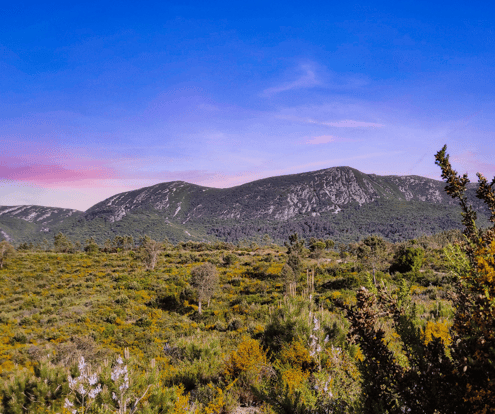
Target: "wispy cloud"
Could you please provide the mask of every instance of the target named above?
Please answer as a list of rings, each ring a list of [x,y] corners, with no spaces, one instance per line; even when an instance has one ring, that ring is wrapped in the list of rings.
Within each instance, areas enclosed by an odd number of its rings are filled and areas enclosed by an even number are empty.
[[[339,128],[378,128],[386,126],[383,124],[372,122],[359,121],[348,119],[341,120],[337,121],[321,121],[311,118],[287,117],[286,119],[298,122],[320,125]]]
[[[323,136],[318,136],[306,141],[307,144],[315,145],[320,144],[325,144],[331,142],[335,142],[339,138],[331,135],[321,135]]]
[[[306,144],[313,145],[324,144],[332,142],[350,142],[355,141],[352,139],[344,138],[336,136],[330,135],[320,135],[322,136],[317,136],[310,138],[303,142]]]
[[[279,93],[295,89],[305,88],[309,88],[317,86],[321,83],[318,79],[315,70],[313,66],[308,64],[300,65],[300,69],[303,73],[299,78],[293,81],[283,83],[280,85],[268,88],[263,91],[263,95],[269,97]]]

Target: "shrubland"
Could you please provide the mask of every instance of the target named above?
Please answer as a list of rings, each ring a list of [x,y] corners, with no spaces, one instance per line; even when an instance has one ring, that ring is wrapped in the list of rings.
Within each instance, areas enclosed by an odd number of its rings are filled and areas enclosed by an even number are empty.
[[[284,246],[194,242],[173,244],[144,237],[137,245],[131,238],[119,237],[100,246],[92,238],[79,247],[62,234],[56,234],[53,246],[18,245],[16,251],[5,245],[0,279],[0,413],[243,413],[306,413],[493,412],[493,288],[495,243],[492,230],[477,230],[472,211],[463,204],[466,233],[451,231],[393,244],[374,235],[348,245],[322,239],[304,240],[293,234]],[[462,182],[450,168],[444,152],[437,155],[452,195],[462,198]],[[491,185],[480,178],[480,198],[487,199],[491,209]]]
[[[55,247],[45,251],[22,249],[7,257],[0,275],[0,379],[1,413],[44,412],[63,412],[67,397],[75,410],[83,405],[70,386],[68,375],[77,378],[84,374],[79,367],[82,357],[91,374],[97,374],[101,389],[93,400],[86,399],[86,412],[120,412],[120,399],[111,399],[118,386],[110,378],[120,358],[127,367],[129,380],[128,411],[138,398],[139,412],[234,412],[238,406],[251,406],[266,412],[359,412],[361,405],[361,376],[358,365],[363,352],[345,339],[349,325],[338,303],[355,303],[355,289],[373,282],[366,260],[351,252],[343,261],[336,250],[318,245],[318,255],[295,236],[286,248],[275,245],[253,248],[222,244],[214,245],[203,243],[160,244],[154,267],[150,266],[149,239],[143,245],[125,249],[100,246],[80,251],[64,252]],[[440,248],[446,242],[439,236],[418,241],[426,251],[422,268],[403,273],[388,273],[401,246],[386,244],[387,251],[376,264],[376,279],[391,286],[407,281],[424,323],[453,320],[450,303],[446,298],[449,289],[447,262]]]

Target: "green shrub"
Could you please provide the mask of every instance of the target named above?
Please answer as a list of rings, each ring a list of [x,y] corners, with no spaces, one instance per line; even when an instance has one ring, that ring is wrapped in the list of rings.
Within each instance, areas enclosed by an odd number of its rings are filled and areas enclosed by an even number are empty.
[[[394,257],[394,262],[391,269],[392,271],[396,270],[403,273],[410,272],[418,272],[421,267],[423,263],[425,253],[423,248],[401,245],[398,250]]]

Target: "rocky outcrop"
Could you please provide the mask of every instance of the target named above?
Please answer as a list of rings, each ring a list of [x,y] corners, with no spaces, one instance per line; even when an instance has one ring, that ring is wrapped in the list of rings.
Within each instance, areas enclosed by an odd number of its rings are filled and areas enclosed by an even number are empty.
[[[88,220],[101,217],[110,222],[120,221],[129,213],[136,210],[155,210],[167,220],[175,220],[184,223],[212,218],[223,220],[289,220],[302,215],[319,216],[325,213],[338,213],[344,206],[354,203],[361,205],[373,202],[380,199],[395,199],[407,201],[421,201],[431,203],[452,203],[444,193],[442,182],[418,176],[386,176],[368,175],[348,167],[335,167],[314,172],[269,178],[226,189],[217,189],[199,186],[179,181],[159,184],[154,186],[116,195],[90,208],[85,215]]]
[[[0,216],[16,218],[32,223],[48,226],[54,223],[58,223],[62,220],[70,217],[74,215],[80,215],[84,214],[80,211],[72,209],[57,208],[31,205],[25,205],[23,206],[0,206]]]

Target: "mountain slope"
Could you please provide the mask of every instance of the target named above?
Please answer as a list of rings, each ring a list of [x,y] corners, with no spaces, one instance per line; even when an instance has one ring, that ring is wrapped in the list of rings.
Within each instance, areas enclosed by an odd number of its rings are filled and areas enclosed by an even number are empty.
[[[129,212],[145,209],[154,209],[170,220],[186,222],[214,218],[220,220],[238,219],[247,220],[288,220],[304,214],[316,216],[326,213],[336,213],[349,203],[367,204],[379,199],[414,201],[453,204],[451,200],[443,191],[443,183],[438,181],[416,176],[401,177],[397,176],[382,177],[374,175],[367,175],[348,167],[337,167],[313,172],[264,179],[227,189],[217,189],[199,186],[179,181],[161,184],[117,195],[101,202],[90,208],[86,213],[86,218],[103,217],[112,222],[119,221]]]
[[[266,233],[280,243],[296,230],[305,237],[331,237],[337,240],[351,241],[370,233],[377,233],[391,240],[396,240],[461,227],[459,209],[454,201],[446,195],[443,182],[417,176],[381,176],[366,174],[349,167],[335,167],[318,171],[268,178],[225,189],[204,187],[180,181],[169,182],[115,195],[95,205],[83,213],[74,210],[47,213],[34,206],[25,206],[3,212],[0,208],[0,230],[7,218],[27,221],[36,225],[40,232],[61,231],[80,241],[92,235],[100,242],[119,234],[131,234],[136,237],[146,234],[158,239],[168,238],[173,241],[188,240],[224,240],[236,242],[244,238],[256,240]],[[467,195],[480,214],[482,225],[486,222],[486,209],[475,196],[476,184],[470,184]],[[26,228],[30,238],[35,237],[36,230]]]
[[[21,241],[36,240],[40,240],[40,233],[50,233],[50,228],[60,226],[65,220],[82,216],[83,212],[71,209],[58,208],[30,205],[24,206],[0,206],[0,239],[17,242]]]

